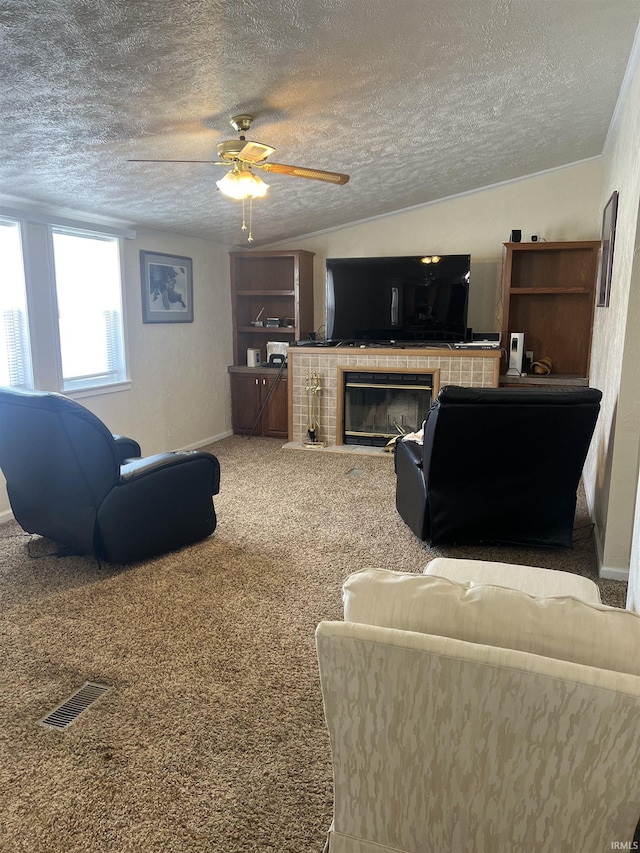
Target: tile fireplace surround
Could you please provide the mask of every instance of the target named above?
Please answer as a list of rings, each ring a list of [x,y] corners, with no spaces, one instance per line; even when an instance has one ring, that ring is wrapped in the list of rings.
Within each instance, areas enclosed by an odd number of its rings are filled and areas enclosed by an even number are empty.
[[[342,425],[337,423],[337,413],[342,407],[338,402],[338,368],[359,369],[401,368],[409,371],[433,369],[439,371],[439,387],[450,384],[472,387],[498,387],[501,350],[456,350],[429,348],[404,349],[392,348],[365,348],[339,347],[334,348],[305,346],[288,348],[289,445],[301,445],[307,436],[307,377],[312,373],[319,374],[321,390],[319,397],[319,437],[329,448],[343,445],[342,436]],[[349,444],[349,450],[355,449]]]

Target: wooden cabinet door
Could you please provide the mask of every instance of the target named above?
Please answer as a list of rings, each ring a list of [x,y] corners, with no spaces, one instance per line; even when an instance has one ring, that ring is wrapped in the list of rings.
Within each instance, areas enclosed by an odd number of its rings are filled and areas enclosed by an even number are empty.
[[[256,420],[260,407],[262,390],[262,379],[259,374],[239,373],[230,373],[232,409],[232,426],[235,434],[246,434],[251,433],[260,435],[262,430],[260,420],[256,424]]]
[[[288,405],[287,380],[281,377],[275,384],[273,379],[263,377],[261,381],[263,400],[269,395],[262,417],[262,435],[283,438],[288,438]]]

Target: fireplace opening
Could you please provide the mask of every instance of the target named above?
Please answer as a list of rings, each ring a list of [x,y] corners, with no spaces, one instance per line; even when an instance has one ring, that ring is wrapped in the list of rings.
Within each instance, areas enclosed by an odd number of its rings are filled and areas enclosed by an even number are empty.
[[[353,444],[382,447],[397,435],[418,430],[426,417],[431,404],[433,388],[433,377],[431,373],[388,372],[382,371],[344,371],[344,421],[343,440],[345,444]]]

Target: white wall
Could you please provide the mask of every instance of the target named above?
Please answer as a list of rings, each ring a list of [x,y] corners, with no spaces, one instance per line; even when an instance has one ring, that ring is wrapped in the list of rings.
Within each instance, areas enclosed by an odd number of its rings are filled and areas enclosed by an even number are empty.
[[[602,161],[598,159],[540,175],[427,205],[357,224],[292,241],[275,244],[269,248],[299,248],[314,252],[314,285],[316,329],[324,322],[324,295],[325,261],[326,257],[347,257],[424,254],[470,253],[472,260],[469,315],[469,325],[477,332],[496,331],[500,329],[501,312],[497,304],[500,295],[504,242],[508,241],[512,229],[521,229],[525,240],[535,233],[550,241],[599,239],[600,204],[602,181]]]
[[[633,534],[628,583],[627,607],[640,614],[640,476],[636,485],[635,496],[635,508],[633,520]],[[636,331],[640,326],[640,208],[638,213],[634,255],[630,285],[630,292],[632,296],[629,313],[629,320],[636,324]],[[640,353],[638,349],[638,339],[637,334],[630,348],[626,351],[625,355],[631,366],[630,375],[628,375],[629,391],[637,403],[640,398],[639,380],[637,366],[640,362]],[[634,426],[637,427],[637,419]]]
[[[230,397],[227,367],[232,361],[231,311],[228,249],[209,242],[161,232],[139,230],[134,240],[124,239],[124,305],[130,389],[81,397],[78,401],[100,417],[112,432],[129,435],[139,441],[144,455],[170,450],[199,446],[231,433]],[[193,260],[194,323],[162,324],[143,324],[139,253],[141,249],[189,257]],[[30,224],[28,228],[29,243],[33,253],[30,268],[33,298],[46,306],[41,319],[50,311],[46,269],[46,244],[44,226]],[[55,373],[50,366],[52,346],[45,321],[32,325],[31,334],[37,361],[41,364],[36,385],[43,390],[55,390]],[[0,519],[8,517],[9,505],[3,480],[0,480]]]
[[[615,239],[610,307],[596,309],[592,350],[592,380],[604,393],[603,407],[585,469],[585,483],[597,530],[602,570],[608,576],[618,576],[630,566],[629,605],[640,612],[640,569],[639,552],[640,520],[636,508],[640,438],[640,263],[639,255],[638,214],[640,198],[640,159],[637,154],[640,135],[640,70],[637,65],[622,108],[611,133],[605,159],[605,176],[600,204],[601,209],[615,189],[620,193]],[[633,558],[631,533],[634,529]]]
[[[139,230],[134,241],[125,241],[126,316],[128,336],[128,358],[133,390],[121,395],[109,395],[82,401],[104,420],[112,431],[123,431],[139,439],[145,454],[193,446],[219,437],[231,429],[229,386],[227,368],[232,362],[231,309],[228,250],[208,242],[164,233]],[[142,324],[139,251],[142,249],[192,257],[194,286],[194,322],[181,324]]]

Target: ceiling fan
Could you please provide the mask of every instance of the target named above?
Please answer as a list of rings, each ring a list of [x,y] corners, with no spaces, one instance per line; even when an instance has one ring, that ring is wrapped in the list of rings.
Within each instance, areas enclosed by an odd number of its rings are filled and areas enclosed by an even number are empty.
[[[276,150],[272,147],[258,142],[246,140],[245,134],[250,128],[254,117],[247,114],[233,116],[230,123],[239,134],[239,139],[220,142],[217,146],[218,160],[164,160],[132,159],[127,162],[151,162],[198,163],[233,167],[217,183],[218,188],[227,196],[243,201],[248,198],[251,205],[253,198],[266,196],[268,185],[251,170],[258,169],[268,173],[281,174],[340,185],[346,184],[349,180],[349,175],[322,170],[271,162],[267,162],[267,158]],[[248,239],[250,243],[253,239],[250,224]],[[246,230],[243,206],[243,218],[242,229]]]
[[[245,134],[250,128],[254,118],[247,114],[233,116],[230,123],[239,133],[239,139],[224,141],[218,144],[217,149],[219,160],[169,160],[131,159],[127,162],[154,162],[199,163],[224,166],[242,164],[249,168],[258,168],[268,173],[281,174],[326,182],[341,185],[345,184],[350,180],[348,175],[322,170],[276,163],[266,162],[267,158],[276,150],[272,147],[258,142],[246,140]]]

